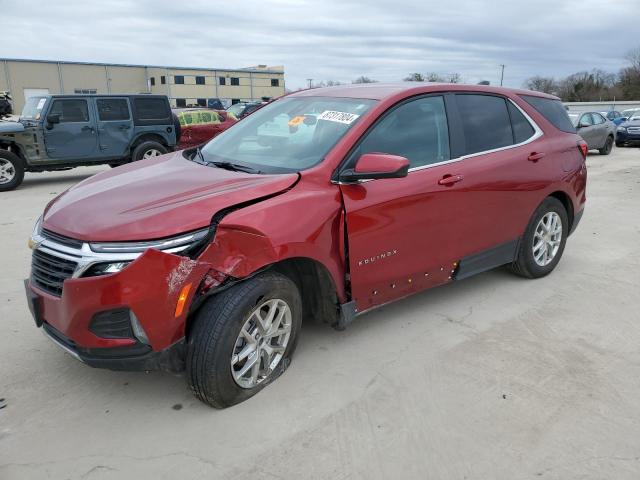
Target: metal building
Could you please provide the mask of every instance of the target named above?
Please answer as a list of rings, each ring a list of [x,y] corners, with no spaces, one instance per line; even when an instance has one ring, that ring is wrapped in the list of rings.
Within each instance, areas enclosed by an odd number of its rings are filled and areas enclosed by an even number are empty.
[[[121,93],[144,93],[167,94],[173,107],[206,106],[209,99],[219,98],[225,103],[266,99],[285,94],[284,67],[260,65],[253,67],[236,69],[167,67],[163,66],[111,64],[0,58],[0,91],[7,90],[11,92],[14,102],[14,111],[20,112],[27,98],[34,95],[88,93],[92,94]]]

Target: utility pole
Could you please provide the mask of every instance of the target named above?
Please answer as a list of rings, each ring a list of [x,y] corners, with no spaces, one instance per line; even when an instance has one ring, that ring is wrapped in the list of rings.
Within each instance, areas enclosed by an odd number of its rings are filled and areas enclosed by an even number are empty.
[[[500,64],[501,69],[500,86],[503,86],[504,72],[505,66],[504,64]]]
[[[310,89],[312,88],[312,84],[313,80],[312,78],[309,78],[307,79],[308,83],[308,88]]]

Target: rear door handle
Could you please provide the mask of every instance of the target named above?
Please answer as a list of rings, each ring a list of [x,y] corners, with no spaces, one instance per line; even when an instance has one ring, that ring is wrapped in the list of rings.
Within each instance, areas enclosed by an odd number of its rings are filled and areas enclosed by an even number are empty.
[[[438,182],[439,185],[449,186],[459,182],[463,180],[463,176],[458,174],[454,175],[448,174],[443,176]]]
[[[543,158],[545,155],[544,153],[538,152],[533,152],[529,154],[528,159],[529,161],[536,162]]]
[[[130,126],[128,125],[120,125],[119,128],[121,130],[126,130],[130,129]]]

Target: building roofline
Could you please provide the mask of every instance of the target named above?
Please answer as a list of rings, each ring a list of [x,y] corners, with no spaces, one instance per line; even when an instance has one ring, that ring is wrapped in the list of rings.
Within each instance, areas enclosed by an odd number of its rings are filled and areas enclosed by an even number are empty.
[[[99,66],[127,67],[146,68],[157,68],[162,69],[185,70],[210,71],[233,72],[263,73],[270,74],[284,74],[284,70],[253,69],[249,68],[236,68],[238,69],[224,68],[194,67],[168,66],[160,65],[125,64],[92,62],[35,59],[13,58],[0,57],[0,61],[5,62],[39,63],[76,65]]]

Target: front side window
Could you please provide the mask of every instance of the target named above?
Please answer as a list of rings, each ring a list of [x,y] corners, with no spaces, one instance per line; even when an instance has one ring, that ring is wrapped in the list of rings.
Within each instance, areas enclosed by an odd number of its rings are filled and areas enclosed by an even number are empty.
[[[593,123],[596,125],[600,124],[605,123],[606,120],[600,114],[596,113],[592,113]]]
[[[586,113],[588,114],[583,114],[580,118],[578,125],[581,126],[589,126],[593,125],[593,120],[591,114]]]
[[[443,98],[439,96],[433,96],[410,101],[392,110],[382,118],[367,135],[355,151],[355,159],[366,153],[384,153],[402,156],[409,160],[411,168],[423,166],[448,160],[450,159],[449,138],[447,120]]]
[[[514,144],[510,119],[505,98],[487,95],[465,94],[458,94],[456,97],[462,123],[466,145],[465,155],[497,149]]]
[[[109,99],[98,99],[97,102],[98,116],[100,121],[117,121],[128,120],[130,117],[127,99]]]
[[[267,173],[278,173],[295,172],[309,168],[321,162],[327,153],[358,120],[377,102],[373,100],[345,98],[321,97],[289,97],[274,102],[258,110],[212,140],[201,151],[206,162],[229,162],[246,166]]]
[[[49,115],[60,115],[60,123],[83,122],[88,122],[89,120],[88,105],[86,99],[56,99],[53,103]]]

